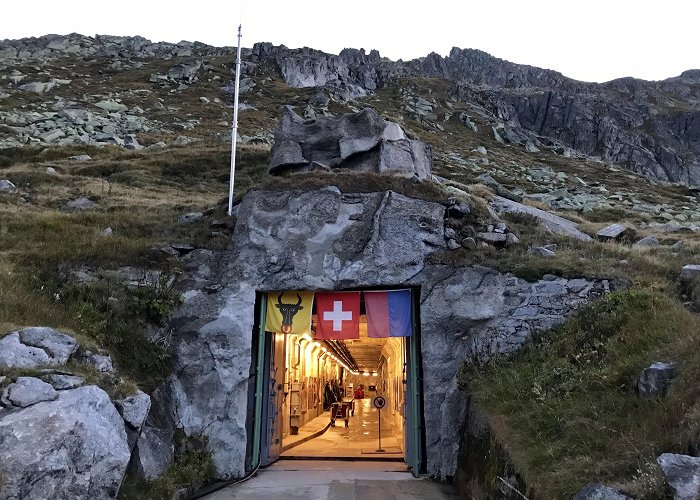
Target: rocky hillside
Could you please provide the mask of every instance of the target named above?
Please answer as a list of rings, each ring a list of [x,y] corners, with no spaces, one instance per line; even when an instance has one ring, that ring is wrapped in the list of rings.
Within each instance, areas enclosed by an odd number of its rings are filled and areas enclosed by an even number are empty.
[[[448,423],[469,415],[469,430],[450,425],[438,430],[453,446],[440,459],[451,467],[431,471],[440,479],[452,475],[460,450],[480,450],[495,458],[481,471],[468,470],[473,460],[461,458],[456,481],[491,494],[506,488],[498,479],[534,498],[568,498],[593,480],[643,499],[666,494],[667,454],[695,463],[698,452],[698,343],[700,209],[698,205],[700,138],[700,74],[695,70],[659,83],[628,79],[599,84],[577,82],[555,72],[505,62],[478,51],[454,49],[446,59],[435,54],[413,61],[389,61],[374,51],[347,49],[338,55],[261,43],[244,51],[235,208],[248,217],[288,203],[277,226],[306,216],[291,200],[327,198],[326,209],[338,208],[349,243],[335,246],[337,259],[316,258],[314,272],[358,275],[353,258],[369,262],[382,252],[351,251],[370,233],[407,241],[401,272],[411,276],[423,267],[442,270],[434,290],[467,288],[488,305],[477,311],[470,304],[451,315],[450,354],[449,370],[433,387],[449,388],[451,410],[439,417]],[[234,406],[202,395],[198,381],[214,350],[202,347],[201,316],[218,313],[217,305],[239,281],[234,241],[272,232],[266,225],[249,226],[225,215],[230,150],[232,49],[193,43],[154,43],[141,38],[70,35],[0,42],[0,345],[0,444],[19,445],[24,422],[41,422],[56,408],[98,406],[89,419],[102,425],[102,438],[117,444],[103,456],[103,483],[90,483],[92,470],[65,497],[86,496],[93,484],[107,498],[164,498],[210,481],[222,455],[216,431],[226,435],[225,422],[204,426],[188,417],[195,403],[211,421],[215,405]],[[57,464],[42,484],[25,479],[23,471],[45,474],[31,452],[0,475],[0,485],[13,498],[29,496],[35,483],[42,498],[72,479],[66,468],[87,463],[98,425],[73,442],[54,434],[32,445],[52,447],[74,458]],[[396,201],[395,220],[429,205],[433,215],[418,227],[431,235],[414,244],[402,234],[366,228],[389,199]],[[301,247],[308,238],[281,245],[265,279],[294,274],[286,265],[285,249]],[[534,335],[536,344],[517,357],[491,362],[490,354],[519,350]],[[56,363],[49,338],[71,345],[68,353]],[[62,431],[87,418],[80,412],[67,412]],[[458,390],[456,369],[466,357],[475,363],[460,376],[464,391]],[[563,324],[564,317],[602,297],[606,297]],[[410,166],[411,176],[394,177],[385,172]],[[433,298],[435,317],[443,313],[444,299]],[[436,392],[430,412],[448,401]],[[365,268],[368,282],[386,269]],[[138,401],[138,419],[124,408]],[[424,245],[427,249],[418,261],[411,254]],[[494,288],[483,276],[498,277]],[[229,371],[246,378],[248,369]],[[363,173],[342,172],[341,165]]]
[[[627,77],[601,84],[578,82],[553,71],[503,61],[478,50],[453,48],[446,58],[434,53],[409,62],[387,60],[376,51],[345,49],[337,56],[310,49],[292,49],[260,42],[245,52],[244,77],[243,94],[255,85],[256,68],[271,62],[286,84],[295,88],[324,87],[344,103],[395,85],[402,78],[436,78],[446,82],[441,98],[454,99],[472,113],[486,119],[498,142],[526,145],[530,151],[543,147],[569,156],[573,151],[625,167],[649,178],[700,186],[700,70],[689,70],[676,77],[654,83]],[[133,82],[141,83],[150,68],[149,82],[174,87],[168,91],[182,92],[204,74],[208,80],[228,84],[228,77],[216,63],[230,61],[232,48],[217,48],[198,43],[154,43],[139,37],[86,37],[74,34],[66,37],[50,35],[41,38],[0,42],[0,67],[10,72],[2,76],[6,85],[0,96],[12,103],[24,102],[24,93],[45,94],[55,89],[54,94],[79,97],[78,102],[108,113],[124,113],[128,108],[100,99],[101,95],[85,95],[93,85],[111,88],[118,74],[130,73]],[[3,141],[6,146],[38,140],[48,143],[85,142],[120,142],[124,135],[173,128],[147,119],[138,103],[120,120],[90,122],[95,117],[73,112],[76,102],[58,100],[46,108],[59,113],[58,128],[29,113],[2,116],[2,122],[15,132]],[[437,114],[432,105],[409,100],[402,110],[428,121]],[[152,90],[136,84],[129,94],[112,96],[134,102],[154,94]],[[154,62],[181,58],[194,58],[172,68],[155,67]],[[68,61],[94,63],[107,58],[111,61],[103,67],[80,64],[80,71]],[[198,125],[187,120],[172,125],[186,129]],[[73,92],[58,90],[59,86],[70,86]],[[95,135],[89,130],[95,127],[103,133]],[[20,68],[29,65],[25,74]],[[470,118],[460,115],[465,122]]]
[[[446,58],[433,53],[423,58],[406,62],[383,60],[375,50],[368,55],[362,50],[346,49],[336,56],[308,49],[295,50],[257,43],[249,53],[252,61],[258,63],[274,59],[288,85],[296,87],[332,86],[346,96],[361,96],[391,85],[400,77],[440,78],[449,83],[445,93],[466,103],[472,111],[486,118],[493,128],[503,128],[502,132],[493,131],[511,143],[528,143],[549,148],[568,148],[618,164],[650,178],[700,185],[700,70],[687,71],[678,77],[654,83],[626,77],[602,84],[578,82],[553,71],[503,61],[478,50],[453,48]]]

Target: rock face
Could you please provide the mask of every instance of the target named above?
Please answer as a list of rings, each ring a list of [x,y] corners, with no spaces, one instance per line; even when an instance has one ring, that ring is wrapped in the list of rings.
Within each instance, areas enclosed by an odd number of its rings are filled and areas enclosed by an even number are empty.
[[[673,492],[674,500],[697,500],[700,496],[700,457],[694,457],[676,454],[664,453],[657,458],[657,462],[661,468],[668,484]]]
[[[174,447],[172,441],[172,436],[169,431],[146,425],[143,429],[136,445],[132,462],[135,474],[146,479],[153,479],[161,475],[166,469],[172,460],[174,453]]]
[[[300,289],[327,290],[399,285],[420,287],[421,342],[424,372],[424,408],[428,473],[436,479],[454,475],[461,431],[465,421],[465,396],[457,387],[456,372],[465,359],[486,358],[498,352],[513,352],[534,332],[558,324],[579,305],[611,289],[608,281],[567,280],[548,275],[534,284],[481,266],[461,268],[428,263],[429,253],[446,250],[444,219],[447,206],[392,193],[342,194],[333,186],[313,191],[249,192],[238,208],[233,252],[188,257],[208,271],[200,283],[184,293],[185,301],[172,320],[176,328],[173,373],[159,399],[173,426],[182,428],[186,434],[205,433],[219,478],[243,476],[247,437],[246,424],[251,375],[251,341],[255,312],[256,290]],[[218,293],[207,293],[206,287],[214,283],[221,285]]]
[[[106,393],[95,386],[86,386],[71,390],[60,391],[56,400],[40,402],[26,408],[7,413],[0,413],[0,474],[4,480],[0,484],[0,497],[10,500],[47,498],[58,499],[92,498],[99,499],[115,498],[130,457],[123,421]]]
[[[301,171],[323,168],[336,169],[346,169],[362,172],[394,173],[426,179],[430,177],[432,166],[432,151],[430,145],[408,138],[398,124],[386,121],[369,107],[358,113],[345,114],[339,117],[319,117],[307,123],[289,107],[285,106],[280,120],[274,132],[275,141],[268,172],[278,174],[288,170]]]

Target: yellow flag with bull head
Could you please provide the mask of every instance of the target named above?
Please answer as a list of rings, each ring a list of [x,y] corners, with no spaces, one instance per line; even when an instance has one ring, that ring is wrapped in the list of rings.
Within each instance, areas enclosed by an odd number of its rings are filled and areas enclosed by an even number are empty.
[[[267,293],[267,305],[265,326],[265,330],[271,332],[301,334],[310,332],[311,327],[312,309],[314,293],[306,291],[278,291]]]

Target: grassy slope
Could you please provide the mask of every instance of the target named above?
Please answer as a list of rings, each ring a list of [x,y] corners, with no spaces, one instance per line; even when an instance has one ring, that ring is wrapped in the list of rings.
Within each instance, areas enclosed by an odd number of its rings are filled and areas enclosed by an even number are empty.
[[[661,452],[687,452],[700,444],[700,348],[700,321],[664,294],[643,290],[630,290],[613,294],[581,312],[564,325],[539,336],[523,351],[512,359],[494,361],[490,366],[466,368],[462,380],[473,395],[475,403],[487,410],[496,439],[507,449],[517,470],[521,473],[533,498],[567,498],[589,481],[600,481],[619,485],[644,498],[658,498],[664,494],[654,460]],[[661,360],[673,360],[679,363],[678,376],[666,397],[643,401],[635,394],[634,381],[642,368]]]

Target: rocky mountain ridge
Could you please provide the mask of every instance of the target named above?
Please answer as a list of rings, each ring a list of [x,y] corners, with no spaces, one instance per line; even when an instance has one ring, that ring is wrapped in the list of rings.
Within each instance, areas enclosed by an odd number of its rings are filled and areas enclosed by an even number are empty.
[[[477,108],[498,128],[506,127],[515,135],[529,138],[534,146],[542,144],[567,148],[623,166],[648,178],[700,186],[700,70],[689,70],[676,77],[654,82],[630,78],[622,78],[604,83],[590,83],[573,80],[555,71],[517,64],[499,59],[479,50],[453,48],[445,58],[433,52],[425,57],[408,61],[391,61],[374,50],[367,53],[362,49],[344,49],[336,56],[309,48],[293,49],[268,43],[256,43],[252,48],[244,50],[244,76],[251,73],[257,65],[269,61],[277,65],[286,83],[295,88],[325,87],[347,101],[369,95],[402,77],[422,77],[443,79],[449,82],[448,94]],[[19,63],[50,61],[68,57],[114,58],[113,67],[130,64],[138,69],[139,59],[154,57],[166,60],[175,57],[233,56],[233,47],[216,48],[199,42],[155,43],[141,37],[98,36],[93,37],[72,34],[65,36],[55,35],[0,42],[0,69],[8,69]]]
[[[376,51],[345,49],[337,56],[310,49],[293,49],[262,42],[249,51],[249,57],[256,62],[274,59],[287,83],[294,87],[324,86],[341,89],[351,96],[365,95],[403,76],[442,78],[452,83],[448,92],[460,100],[477,104],[497,126],[508,126],[517,133],[532,136],[533,143],[554,141],[583,153],[622,165],[649,178],[700,186],[700,70],[689,70],[677,77],[657,82],[649,82],[632,78],[623,78],[600,84],[576,81],[554,71],[504,61],[477,50],[453,48],[446,58],[433,52],[424,58],[405,62],[382,59]]]

